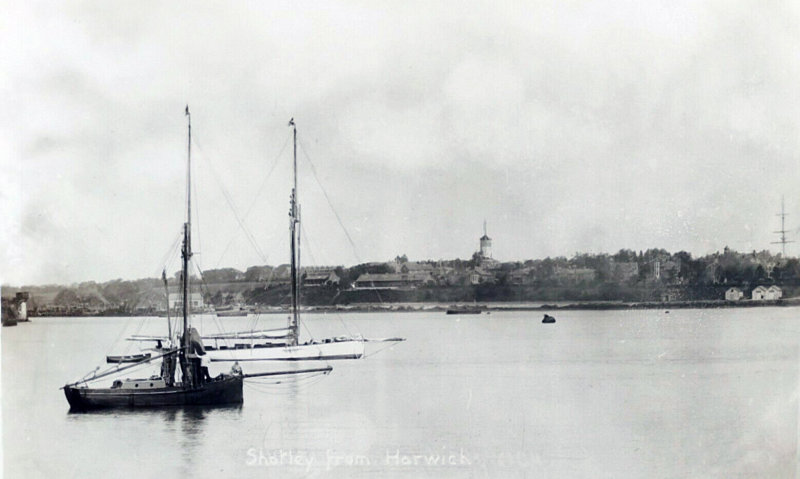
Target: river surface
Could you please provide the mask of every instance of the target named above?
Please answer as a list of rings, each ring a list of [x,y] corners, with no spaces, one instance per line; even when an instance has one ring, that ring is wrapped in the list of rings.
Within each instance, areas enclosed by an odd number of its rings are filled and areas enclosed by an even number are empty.
[[[39,318],[2,331],[2,414],[4,477],[317,477],[551,477],[555,478],[686,477],[797,477],[800,308],[741,308],[712,310],[556,311],[557,324],[543,325],[538,312],[497,312],[480,315],[449,316],[442,313],[363,313],[306,315],[304,333],[320,337],[351,332],[370,337],[404,336],[407,341],[362,360],[332,361],[332,374],[274,383],[245,383],[243,406],[230,408],[172,408],[150,411],[113,411],[85,414],[71,413],[60,386],[94,369],[108,353],[136,353],[142,345],[124,340],[129,333],[164,334],[165,318]],[[252,317],[196,320],[203,333],[219,328],[229,331],[252,325]],[[264,315],[257,326],[274,327],[285,325],[284,315]],[[212,374],[230,366],[214,363]],[[258,369],[248,362],[245,373]],[[278,364],[283,369],[304,365]]]

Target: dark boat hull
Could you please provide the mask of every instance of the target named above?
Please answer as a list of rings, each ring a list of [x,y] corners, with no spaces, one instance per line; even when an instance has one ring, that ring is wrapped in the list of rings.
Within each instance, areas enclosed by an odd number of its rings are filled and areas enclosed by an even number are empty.
[[[172,387],[138,390],[115,388],[79,388],[68,386],[64,386],[64,392],[72,410],[85,410],[107,408],[144,408],[193,405],[203,405],[207,406],[220,405],[241,404],[243,400],[243,378],[239,376],[231,376],[221,379],[205,383],[198,387],[190,389],[185,389],[181,387]]]

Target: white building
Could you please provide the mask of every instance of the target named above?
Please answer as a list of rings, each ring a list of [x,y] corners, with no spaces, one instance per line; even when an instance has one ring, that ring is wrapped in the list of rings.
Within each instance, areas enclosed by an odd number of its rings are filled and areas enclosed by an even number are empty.
[[[767,289],[767,291],[765,297],[765,299],[770,300],[776,300],[781,299],[782,295],[782,291],[780,287],[773,285]]]
[[[782,291],[780,287],[774,285],[767,288],[764,286],[759,286],[754,289],[751,296],[753,300],[776,300],[781,299],[782,295]]]
[[[744,295],[740,289],[736,287],[730,287],[725,293],[725,300],[730,301],[737,301],[741,299]]]
[[[189,300],[189,304],[190,310],[200,311],[204,307],[204,303],[203,299],[202,294],[198,293],[190,293]],[[182,299],[180,294],[175,295],[170,295],[173,310],[181,310],[183,306],[182,305]]]
[[[762,286],[758,286],[752,291],[751,296],[752,300],[762,300],[766,299],[767,289],[766,287]]]

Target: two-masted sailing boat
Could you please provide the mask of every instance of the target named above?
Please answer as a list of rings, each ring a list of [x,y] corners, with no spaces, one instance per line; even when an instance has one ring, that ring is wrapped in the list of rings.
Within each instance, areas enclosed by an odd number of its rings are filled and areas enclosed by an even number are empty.
[[[209,348],[208,353],[211,361],[265,361],[270,360],[285,361],[359,359],[365,355],[365,342],[400,342],[406,339],[398,338],[369,339],[361,336],[339,336],[300,343],[299,327],[300,289],[300,212],[297,175],[297,128],[293,119],[288,123],[293,131],[293,186],[290,197],[290,225],[291,311],[286,329],[243,332],[207,338],[233,340],[251,339],[251,344],[243,343],[233,348]],[[256,337],[264,340],[255,343]]]
[[[190,324],[190,305],[189,296],[190,284],[189,263],[192,256],[191,241],[191,119],[187,105],[186,112],[188,124],[187,185],[187,217],[183,226],[182,259],[182,330],[173,337],[171,329],[166,344],[160,347],[156,356],[149,355],[140,361],[124,366],[120,365],[99,373],[97,369],[86,377],[63,387],[65,395],[72,409],[77,410],[110,407],[150,407],[192,405],[203,405],[210,406],[243,403],[243,382],[246,378],[311,373],[328,373],[332,368],[328,366],[317,368],[244,374],[236,363],[229,373],[222,373],[215,377],[210,377],[207,367],[203,365],[203,357],[206,353],[200,335]],[[111,386],[106,388],[90,387],[89,384],[99,379],[118,375],[123,371],[150,363],[161,359],[161,374],[139,379],[115,379]],[[176,372],[181,375],[177,379]]]

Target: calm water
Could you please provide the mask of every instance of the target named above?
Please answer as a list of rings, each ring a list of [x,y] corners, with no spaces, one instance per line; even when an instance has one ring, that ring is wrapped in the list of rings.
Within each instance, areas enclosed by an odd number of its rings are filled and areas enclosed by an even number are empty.
[[[498,313],[476,316],[449,316],[439,313],[351,314],[343,323],[338,316],[307,315],[306,324],[316,337],[355,331],[371,337],[406,336],[408,341],[364,360],[332,362],[332,375],[281,384],[246,384],[244,406],[224,409],[176,409],[70,414],[60,386],[92,370],[107,353],[137,352],[137,345],[123,340],[128,333],[159,333],[166,327],[164,318],[34,318],[33,322],[2,330],[3,458],[5,477],[174,477],[180,473],[193,477],[547,477],[795,477],[797,465],[800,310],[792,308],[751,309],[619,312],[557,312],[557,325],[540,325],[541,313]],[[283,316],[262,316],[260,327],[280,326]],[[227,331],[247,324],[249,320],[223,319]],[[210,332],[215,322],[207,319],[197,325]]]

